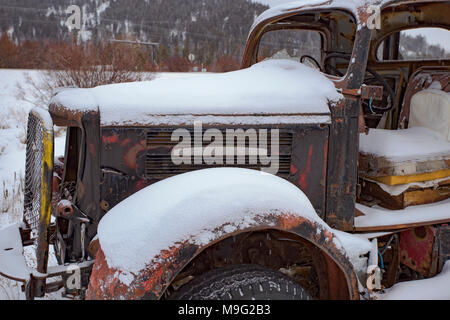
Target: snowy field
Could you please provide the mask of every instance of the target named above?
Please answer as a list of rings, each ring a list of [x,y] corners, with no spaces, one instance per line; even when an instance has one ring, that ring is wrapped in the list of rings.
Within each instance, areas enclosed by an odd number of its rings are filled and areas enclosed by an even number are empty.
[[[27,77],[31,77],[35,82],[39,82],[41,72],[33,70],[16,70],[0,69],[0,228],[15,223],[20,222],[22,218],[23,198],[22,190],[24,182],[25,152],[26,127],[27,115],[33,106],[34,97],[30,93],[33,89],[28,86]],[[398,284],[383,294],[378,295],[378,299],[450,299],[450,260],[445,266],[443,272],[435,278]],[[20,288],[20,283],[0,277],[0,300],[9,299],[16,300],[25,298]],[[64,145],[64,131],[58,130],[55,145],[55,155],[63,155]],[[157,77],[171,77],[204,76],[200,73],[171,73],[167,74],[158,74]],[[25,247],[25,255],[29,264],[33,266],[34,258],[34,247]],[[61,299],[59,292],[46,296],[46,299]],[[19,82],[27,94],[23,95],[17,85]],[[49,263],[55,263],[54,257]]]

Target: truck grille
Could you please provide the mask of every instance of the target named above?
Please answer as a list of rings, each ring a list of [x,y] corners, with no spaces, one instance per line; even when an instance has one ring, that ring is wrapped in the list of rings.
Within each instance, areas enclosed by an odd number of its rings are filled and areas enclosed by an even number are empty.
[[[270,165],[261,164],[259,157],[256,164],[251,164],[247,155],[245,158],[245,163],[241,164],[237,164],[237,157],[235,154],[233,164],[227,164],[224,157],[224,164],[206,164],[203,158],[200,163],[194,165],[194,156],[191,154],[191,164],[184,164],[176,165],[172,160],[171,155],[172,149],[180,142],[176,141],[171,141],[172,129],[161,129],[157,130],[151,130],[147,132],[147,147],[148,151],[145,161],[145,173],[149,178],[156,179],[162,179],[179,174],[195,170],[216,167],[238,167],[259,170]],[[279,131],[279,169],[277,175],[285,176],[289,175],[291,161],[293,133],[285,129]],[[270,129],[267,129],[268,134],[267,149],[270,157],[271,146]],[[190,130],[191,138],[191,147],[194,148],[194,132]],[[203,142],[203,147],[207,146],[212,142]],[[225,138],[225,129],[219,129]],[[249,148],[247,140],[244,147]],[[234,145],[236,148],[236,140]]]
[[[23,220],[27,226],[36,232],[39,225],[42,207],[42,202],[49,200],[41,197],[51,194],[51,190],[46,190],[52,187],[48,180],[49,171],[52,166],[45,163],[45,159],[49,159],[53,156],[46,153],[52,153],[53,145],[47,145],[47,149],[44,144],[48,139],[49,135],[53,139],[53,128],[47,124],[42,118],[40,113],[32,110],[29,114],[27,129],[27,136],[25,178],[24,203]],[[48,170],[44,169],[47,165]]]

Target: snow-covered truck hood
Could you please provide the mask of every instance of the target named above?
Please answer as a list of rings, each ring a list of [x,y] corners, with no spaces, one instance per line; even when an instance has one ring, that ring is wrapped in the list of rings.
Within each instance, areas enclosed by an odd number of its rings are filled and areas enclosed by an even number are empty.
[[[222,123],[229,123],[231,117],[245,118],[266,115],[275,116],[269,120],[278,123],[287,122],[285,116],[300,117],[305,121],[311,123],[329,122],[330,116],[329,103],[338,101],[344,97],[337,91],[332,81],[320,72],[295,61],[285,60],[266,60],[246,69],[226,73],[178,78],[160,78],[150,81],[107,85],[88,89],[66,89],[59,92],[52,98],[51,104],[65,108],[72,112],[99,111],[102,126],[115,125],[153,124],[160,122],[175,124],[190,123],[194,120],[211,120],[207,117],[220,118]]]

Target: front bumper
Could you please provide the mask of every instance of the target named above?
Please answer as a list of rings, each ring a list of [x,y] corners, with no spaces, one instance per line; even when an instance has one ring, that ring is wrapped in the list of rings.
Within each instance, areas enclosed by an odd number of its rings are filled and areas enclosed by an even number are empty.
[[[15,281],[22,282],[22,291],[26,293],[26,298],[31,300],[37,297],[42,297],[47,293],[56,291],[64,287],[68,287],[73,290],[72,285],[67,286],[69,281],[71,283],[80,283],[76,277],[80,277],[83,273],[90,273],[95,260],[90,260],[66,265],[50,266],[47,269],[47,273],[41,273],[34,269],[29,267],[23,255],[23,243],[19,225],[15,224],[6,227],[0,230],[0,275]],[[52,278],[60,276],[62,280],[47,282],[48,278]]]
[[[31,276],[36,277],[41,277],[45,276],[28,266],[23,255],[23,248],[19,225],[14,224],[0,230],[0,274],[3,276],[16,281],[22,282],[26,284],[29,280]]]

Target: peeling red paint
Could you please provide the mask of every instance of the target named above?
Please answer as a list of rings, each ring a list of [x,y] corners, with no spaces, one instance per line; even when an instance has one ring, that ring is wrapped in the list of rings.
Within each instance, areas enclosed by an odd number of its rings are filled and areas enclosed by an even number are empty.
[[[418,228],[407,230],[400,233],[400,258],[402,263],[419,272],[427,276],[429,275],[432,259],[432,252],[435,235],[433,227],[418,227]]]
[[[131,139],[129,138],[125,139],[121,142],[120,146],[121,144],[121,147],[126,147],[131,141]]]
[[[189,240],[178,242],[169,248],[162,251],[148,263],[147,267],[135,275],[129,286],[120,282],[118,275],[122,271],[108,267],[106,259],[100,246],[93,269],[86,299],[140,299],[144,297],[152,299],[159,299],[178,273],[196,256],[206,248],[215,242],[200,247]],[[332,233],[325,231],[318,233],[316,223],[305,218],[290,214],[275,215],[269,214],[264,216],[255,230],[261,230],[261,227],[272,229],[280,229],[296,233],[315,243],[338,261],[341,266],[345,266],[345,279],[347,287],[343,289],[342,285],[331,294],[347,292],[353,300],[358,298],[357,284],[356,277],[350,264],[331,241],[322,242],[320,233],[328,240],[332,240]],[[218,233],[226,224],[215,229]],[[218,239],[224,236],[217,233]],[[250,231],[246,228],[245,232]]]
[[[118,143],[119,141],[119,135],[113,135],[111,136],[103,136],[102,139],[103,143],[106,144],[111,144]]]
[[[292,175],[295,175],[298,171],[298,169],[291,163],[290,167],[290,171]]]
[[[333,238],[333,234],[330,232],[326,230],[323,232],[323,233],[326,238],[327,239],[329,240],[327,241],[331,241]]]
[[[136,192],[144,188],[148,185],[149,185],[149,183],[142,179],[140,180],[136,183],[136,188],[135,192]]]
[[[147,291],[151,290],[157,285],[155,284],[159,283],[162,277],[163,273],[163,268],[158,264],[155,269],[155,270],[151,275],[150,279],[144,282],[143,285],[143,286],[146,292]]]
[[[323,159],[324,159],[323,164],[323,177],[325,180],[326,176],[327,169],[328,151],[328,138],[327,138],[324,144]]]
[[[131,169],[135,169],[136,167],[136,159],[138,154],[143,151],[146,150],[146,140],[141,140],[139,143],[130,148],[130,149],[124,156],[124,161],[127,167]]]
[[[310,145],[308,151],[308,157],[306,167],[300,174],[299,180],[298,183],[299,187],[303,190],[306,190],[307,188],[307,182],[306,180],[311,170],[312,157],[313,151],[313,145]]]
[[[303,218],[295,215],[289,214],[284,214],[279,217],[280,227],[283,229],[289,230],[294,228],[298,226],[304,222],[306,220]]]
[[[90,143],[89,146],[89,150],[90,154],[94,157],[97,155],[95,145],[92,143]]]

